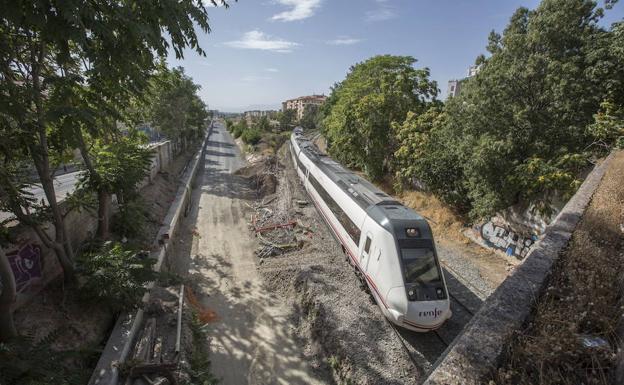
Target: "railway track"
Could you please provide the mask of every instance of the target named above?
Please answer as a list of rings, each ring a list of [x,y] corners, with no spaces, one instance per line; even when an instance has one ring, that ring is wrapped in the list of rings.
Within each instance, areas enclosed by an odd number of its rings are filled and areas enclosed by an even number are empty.
[[[464,308],[466,312],[470,314],[471,318],[475,313],[467,306],[463,303],[455,296],[449,292],[449,295],[451,299],[452,299],[463,308]]]
[[[416,369],[422,372],[427,372],[432,368],[433,364],[443,353],[446,349],[461,332],[466,323],[467,319],[466,314],[471,319],[475,313],[471,308],[465,304],[455,295],[449,290],[449,295],[452,307],[457,306],[461,307],[465,314],[462,320],[455,322],[449,321],[439,329],[428,333],[423,333],[413,332],[399,327],[386,320],[403,349]]]

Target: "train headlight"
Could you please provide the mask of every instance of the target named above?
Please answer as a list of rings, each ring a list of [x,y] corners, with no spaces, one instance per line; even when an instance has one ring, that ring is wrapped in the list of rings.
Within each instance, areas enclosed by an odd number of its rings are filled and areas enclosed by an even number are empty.
[[[406,228],[406,236],[409,237],[420,237],[420,233],[419,229],[415,228]]]
[[[437,287],[436,292],[438,299],[442,299],[446,296],[444,296],[444,292],[442,288],[438,288]]]

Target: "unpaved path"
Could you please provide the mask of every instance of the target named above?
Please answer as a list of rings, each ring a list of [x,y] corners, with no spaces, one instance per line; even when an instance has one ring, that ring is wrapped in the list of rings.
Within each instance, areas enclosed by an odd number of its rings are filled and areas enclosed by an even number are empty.
[[[294,336],[291,323],[288,318],[289,311],[283,304],[283,299],[275,298],[265,289],[256,269],[254,251],[256,244],[247,227],[249,211],[245,201],[248,193],[245,181],[232,173],[245,164],[232,138],[222,125],[216,125],[208,143],[203,171],[198,180],[201,191],[197,213],[196,226],[197,237],[193,243],[191,273],[195,286],[202,303],[216,313],[216,321],[207,324],[213,373],[225,385],[259,384],[318,384],[322,383],[302,358],[301,346]]]

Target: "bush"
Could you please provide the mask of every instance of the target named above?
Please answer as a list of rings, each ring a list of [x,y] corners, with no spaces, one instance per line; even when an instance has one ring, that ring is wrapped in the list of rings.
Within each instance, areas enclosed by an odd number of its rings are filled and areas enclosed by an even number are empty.
[[[254,145],[258,143],[260,140],[262,136],[260,131],[256,128],[248,128],[242,133],[241,137],[242,139],[245,143]]]
[[[89,349],[79,350],[67,350],[59,351],[53,347],[61,335],[62,330],[58,329],[37,340],[31,335],[20,336],[6,343],[0,343],[0,376],[3,385],[38,385],[47,384],[70,385],[84,384],[88,381],[92,371],[91,367],[93,359],[97,359],[98,351]]]
[[[139,305],[143,296],[147,290],[146,287],[147,283],[154,281],[158,278],[159,274],[152,269],[156,260],[149,257],[140,255],[134,250],[128,249],[118,243],[107,244],[93,252],[86,252],[79,258],[80,270],[85,280],[79,292],[81,298],[90,302],[98,301],[108,305],[114,312],[132,309]]]
[[[149,213],[143,200],[139,196],[119,206],[119,211],[113,215],[112,222],[112,231],[121,237],[134,238],[139,237],[143,232]]]

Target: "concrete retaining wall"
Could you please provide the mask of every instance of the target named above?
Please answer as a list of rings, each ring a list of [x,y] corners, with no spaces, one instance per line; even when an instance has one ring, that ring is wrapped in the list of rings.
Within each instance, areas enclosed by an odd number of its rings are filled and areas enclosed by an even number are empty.
[[[41,243],[36,233],[31,228],[19,224],[10,228],[11,236],[15,240],[15,244],[8,246],[6,250],[17,284],[17,294],[13,309],[17,309],[25,304],[36,295],[47,285],[62,275],[62,269],[54,252]],[[78,251],[81,244],[87,239],[92,238],[97,228],[97,214],[84,210],[73,210],[66,216],[65,221],[68,236],[74,250]],[[49,224],[43,227],[47,233],[53,240],[55,231],[54,226]],[[60,206],[64,212],[67,207],[63,201]]]
[[[137,333],[143,327],[143,308],[134,312],[122,314],[118,319],[89,382],[89,385],[113,385],[117,383],[119,377],[118,364],[125,362],[131,350],[134,339]],[[154,248],[151,257],[157,259],[155,270],[160,271],[164,261],[168,256],[168,246],[176,235],[181,219],[186,213],[191,204],[192,186],[200,168],[201,161],[204,157],[205,147],[211,132],[208,132],[204,139],[202,146],[183,175],[181,184],[178,190],[176,197],[172,203],[154,242]],[[143,303],[148,303],[150,296],[149,291],[143,298]],[[152,283],[149,288],[153,287]]]
[[[434,369],[424,383],[426,385],[476,385],[484,383],[484,379],[497,368],[503,351],[511,340],[514,331],[519,329],[528,318],[534,304],[547,280],[554,262],[562,250],[566,246],[601,180],[613,156],[611,155],[591,172],[577,192],[563,208],[551,225],[547,227],[543,239],[537,243],[525,260],[498,288],[483,304],[481,308],[466,327],[462,335],[457,337],[434,366]]]

